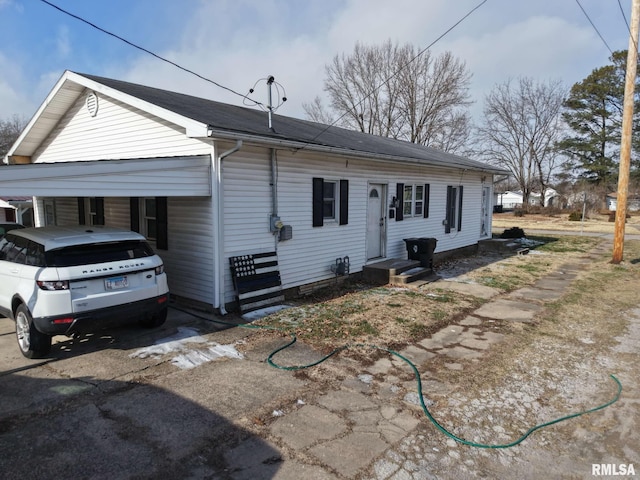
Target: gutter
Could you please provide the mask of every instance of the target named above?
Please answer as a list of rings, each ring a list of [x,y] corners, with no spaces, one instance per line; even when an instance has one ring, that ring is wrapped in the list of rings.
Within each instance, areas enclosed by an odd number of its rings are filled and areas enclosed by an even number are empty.
[[[215,162],[213,175],[215,175],[215,181],[214,181],[216,209],[214,211],[214,220],[213,224],[216,231],[216,241],[217,247],[214,251],[214,279],[217,284],[214,294],[214,305],[217,306],[221,315],[226,315],[225,302],[225,294],[224,263],[225,259],[224,254],[224,204],[223,181],[222,169],[224,159],[236,152],[242,147],[243,141],[238,139],[234,147],[215,157]]]
[[[237,133],[211,129],[208,132],[209,136],[227,140],[244,140],[262,146],[278,147],[283,149],[304,150],[321,153],[328,153],[343,156],[348,156],[370,160],[420,165],[453,169],[463,169],[494,174],[510,174],[507,170],[487,165],[477,166],[454,161],[431,159],[425,159],[376,153],[339,147],[334,147],[293,140],[278,139],[256,134]],[[465,158],[443,152],[439,152],[452,157]]]

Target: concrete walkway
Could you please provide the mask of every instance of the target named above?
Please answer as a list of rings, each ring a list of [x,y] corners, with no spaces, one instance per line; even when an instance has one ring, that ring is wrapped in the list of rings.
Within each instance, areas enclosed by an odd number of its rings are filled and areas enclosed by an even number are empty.
[[[276,479],[285,480],[356,479],[411,480],[441,478],[474,478],[477,465],[471,459],[462,462],[457,444],[436,431],[424,417],[411,370],[398,357],[382,356],[366,365],[347,358],[332,359],[322,367],[335,372],[335,382],[315,378],[313,369],[297,372],[273,369],[263,361],[283,340],[256,340],[249,330],[234,328],[218,332],[211,324],[173,310],[168,324],[159,331],[131,330],[95,337],[81,344],[62,339],[53,347],[58,357],[46,362],[31,362],[16,355],[11,322],[0,319],[0,470],[5,478],[87,478]],[[449,371],[463,374],[468,366],[487,358],[505,337],[495,329],[495,322],[516,322],[524,326],[545,308],[545,303],[559,298],[590,260],[589,256],[567,263],[532,286],[503,295],[487,287],[444,280],[421,287],[462,291],[488,301],[465,318],[398,352],[413,362],[422,373],[436,361]],[[277,355],[282,364],[304,364],[319,358],[319,353],[299,344]],[[449,393],[451,386],[436,377],[423,377],[423,394],[428,405]],[[640,471],[638,445],[631,446],[625,463],[635,462]]]

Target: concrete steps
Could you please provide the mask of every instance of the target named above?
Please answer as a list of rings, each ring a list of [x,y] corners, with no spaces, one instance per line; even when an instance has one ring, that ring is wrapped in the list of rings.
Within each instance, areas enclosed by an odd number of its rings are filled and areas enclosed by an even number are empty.
[[[363,280],[369,283],[383,285],[390,283],[397,284],[407,284],[419,281],[425,282],[434,281],[439,278],[430,268],[422,267],[419,261],[415,260],[397,259],[391,259],[367,265],[363,267]]]
[[[429,283],[437,280],[441,277],[434,273],[432,269],[424,267],[416,267],[395,275],[390,275],[389,283],[396,284],[407,284],[420,281],[423,283]]]

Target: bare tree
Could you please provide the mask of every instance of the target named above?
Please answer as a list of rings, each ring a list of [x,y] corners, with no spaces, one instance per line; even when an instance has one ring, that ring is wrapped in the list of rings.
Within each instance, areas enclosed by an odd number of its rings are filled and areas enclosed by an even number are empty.
[[[308,119],[318,123],[322,123],[328,125],[332,125],[335,121],[333,117],[329,111],[325,108],[320,97],[316,96],[312,103],[303,103],[303,109],[304,109]]]
[[[358,43],[350,55],[335,56],[332,63],[326,66],[325,90],[328,94],[333,116],[339,118],[335,123],[343,127],[378,135],[400,139],[449,151],[459,150],[467,138],[470,130],[470,119],[467,111],[470,104],[468,92],[471,76],[464,63],[448,52],[436,57],[427,51],[419,54],[411,44],[400,46],[388,41],[380,46],[364,46]],[[314,103],[303,105],[309,118],[319,121],[329,118],[317,97]]]
[[[540,188],[543,206],[547,190],[556,171],[562,162],[556,147],[562,133],[561,109],[567,92],[561,81],[537,82],[530,78],[520,78],[514,87],[511,80],[496,86],[486,98],[483,113],[483,121],[477,131],[482,147],[482,153],[488,161],[509,170],[517,181],[523,193],[523,203],[527,206],[534,184]]]
[[[9,120],[0,120],[0,165],[3,165],[2,160],[27,124],[27,122],[24,118],[14,114]]]

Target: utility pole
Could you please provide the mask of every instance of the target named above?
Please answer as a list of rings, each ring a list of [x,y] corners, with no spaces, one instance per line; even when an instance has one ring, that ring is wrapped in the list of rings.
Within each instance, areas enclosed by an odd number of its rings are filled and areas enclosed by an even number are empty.
[[[628,53],[624,96],[622,130],[618,185],[613,247],[612,263],[619,264],[623,258],[625,226],[627,210],[627,204],[632,136],[632,128],[635,84],[636,80],[638,46],[638,34],[640,18],[640,0],[633,0],[632,7]]]

